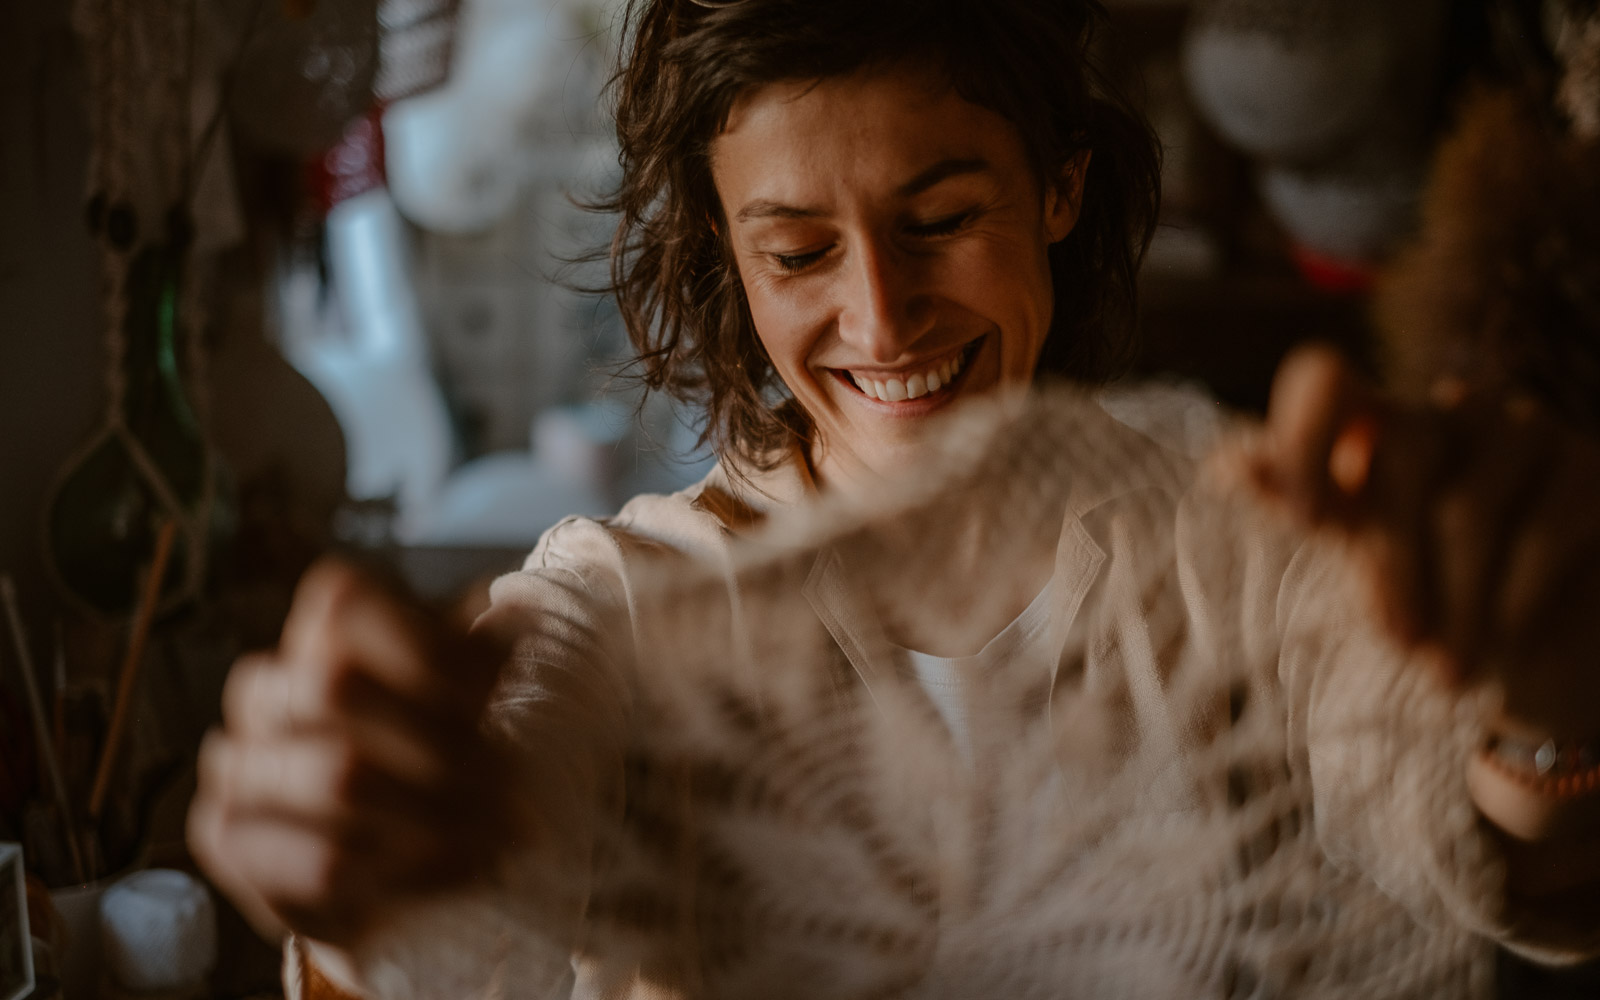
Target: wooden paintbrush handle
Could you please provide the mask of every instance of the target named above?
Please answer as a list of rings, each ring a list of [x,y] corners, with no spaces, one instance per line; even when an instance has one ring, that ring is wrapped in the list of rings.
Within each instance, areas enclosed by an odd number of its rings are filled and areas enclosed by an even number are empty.
[[[169,520],[161,528],[150,568],[135,615],[132,632],[120,673],[117,693],[112,716],[94,780],[88,814],[92,821],[98,821],[102,814],[111,778],[131,707],[132,695],[147,639],[159,602],[162,586],[178,527],[176,520]]]

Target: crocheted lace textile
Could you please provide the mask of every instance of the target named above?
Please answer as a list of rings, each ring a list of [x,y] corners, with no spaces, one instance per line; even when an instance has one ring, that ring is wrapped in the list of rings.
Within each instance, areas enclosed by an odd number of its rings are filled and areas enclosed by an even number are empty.
[[[947,471],[891,488],[870,510],[830,507],[779,525],[709,568],[666,557],[629,582],[630,618],[592,641],[633,655],[621,664],[620,788],[603,787],[586,855],[534,849],[508,866],[500,886],[418,911],[371,951],[368,982],[384,996],[535,996],[570,988],[569,954],[577,949],[580,982],[626,983],[592,995],[739,997],[1451,997],[1488,993],[1502,873],[1463,788],[1462,763],[1481,738],[1474,699],[1450,696],[1373,632],[1332,545],[1304,544],[1237,490],[1113,421],[1091,400],[1060,390],[970,419],[946,435]],[[1054,564],[1061,602],[1048,656],[996,671],[973,712],[985,723],[971,761],[961,755],[916,677],[895,659],[891,637],[915,648],[976,649],[988,636],[968,633],[1029,598]],[[543,705],[537,670],[506,706]],[[952,574],[954,555],[977,538],[986,557]],[[582,968],[631,969],[608,980]],[[581,931],[557,914],[584,910]]]

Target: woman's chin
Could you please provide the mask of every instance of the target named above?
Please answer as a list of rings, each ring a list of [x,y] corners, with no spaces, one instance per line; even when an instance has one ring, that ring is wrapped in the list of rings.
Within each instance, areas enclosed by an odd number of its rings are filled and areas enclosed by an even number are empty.
[[[847,427],[836,429],[833,438],[840,446],[821,449],[821,461],[813,456],[819,477],[828,488],[842,487],[847,483],[866,484],[903,481],[936,473],[940,463],[949,457],[941,434],[946,414],[960,412],[962,405],[983,394],[957,393],[933,406],[913,415],[903,410],[886,414],[875,409],[870,418],[850,421]]]

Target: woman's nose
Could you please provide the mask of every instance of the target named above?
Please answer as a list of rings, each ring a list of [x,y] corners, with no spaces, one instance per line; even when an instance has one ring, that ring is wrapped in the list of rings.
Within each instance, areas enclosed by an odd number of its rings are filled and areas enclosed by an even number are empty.
[[[931,327],[931,317],[919,289],[918,262],[885,247],[866,247],[857,253],[848,278],[849,287],[838,318],[840,338],[862,352],[863,360],[879,364],[892,364],[903,356],[907,349]]]

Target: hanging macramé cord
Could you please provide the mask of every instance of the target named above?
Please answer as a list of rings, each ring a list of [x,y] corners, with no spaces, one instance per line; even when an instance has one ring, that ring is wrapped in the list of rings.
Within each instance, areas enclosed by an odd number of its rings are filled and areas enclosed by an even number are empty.
[[[75,602],[101,614],[122,615],[131,608],[140,572],[149,564],[159,522],[178,525],[175,577],[164,590],[163,609],[198,594],[205,575],[208,528],[216,500],[214,460],[203,433],[207,408],[203,390],[191,405],[178,358],[193,382],[206,372],[204,345],[195,333],[197,292],[187,280],[192,229],[186,211],[200,165],[193,154],[189,110],[195,53],[194,0],[131,4],[126,0],[86,0],[80,24],[90,62],[94,151],[89,217],[101,246],[107,409],[102,426],[67,460],[47,510],[45,560],[57,582]],[[173,206],[153,224],[150,201]],[[151,149],[135,145],[142,135],[154,138]]]

